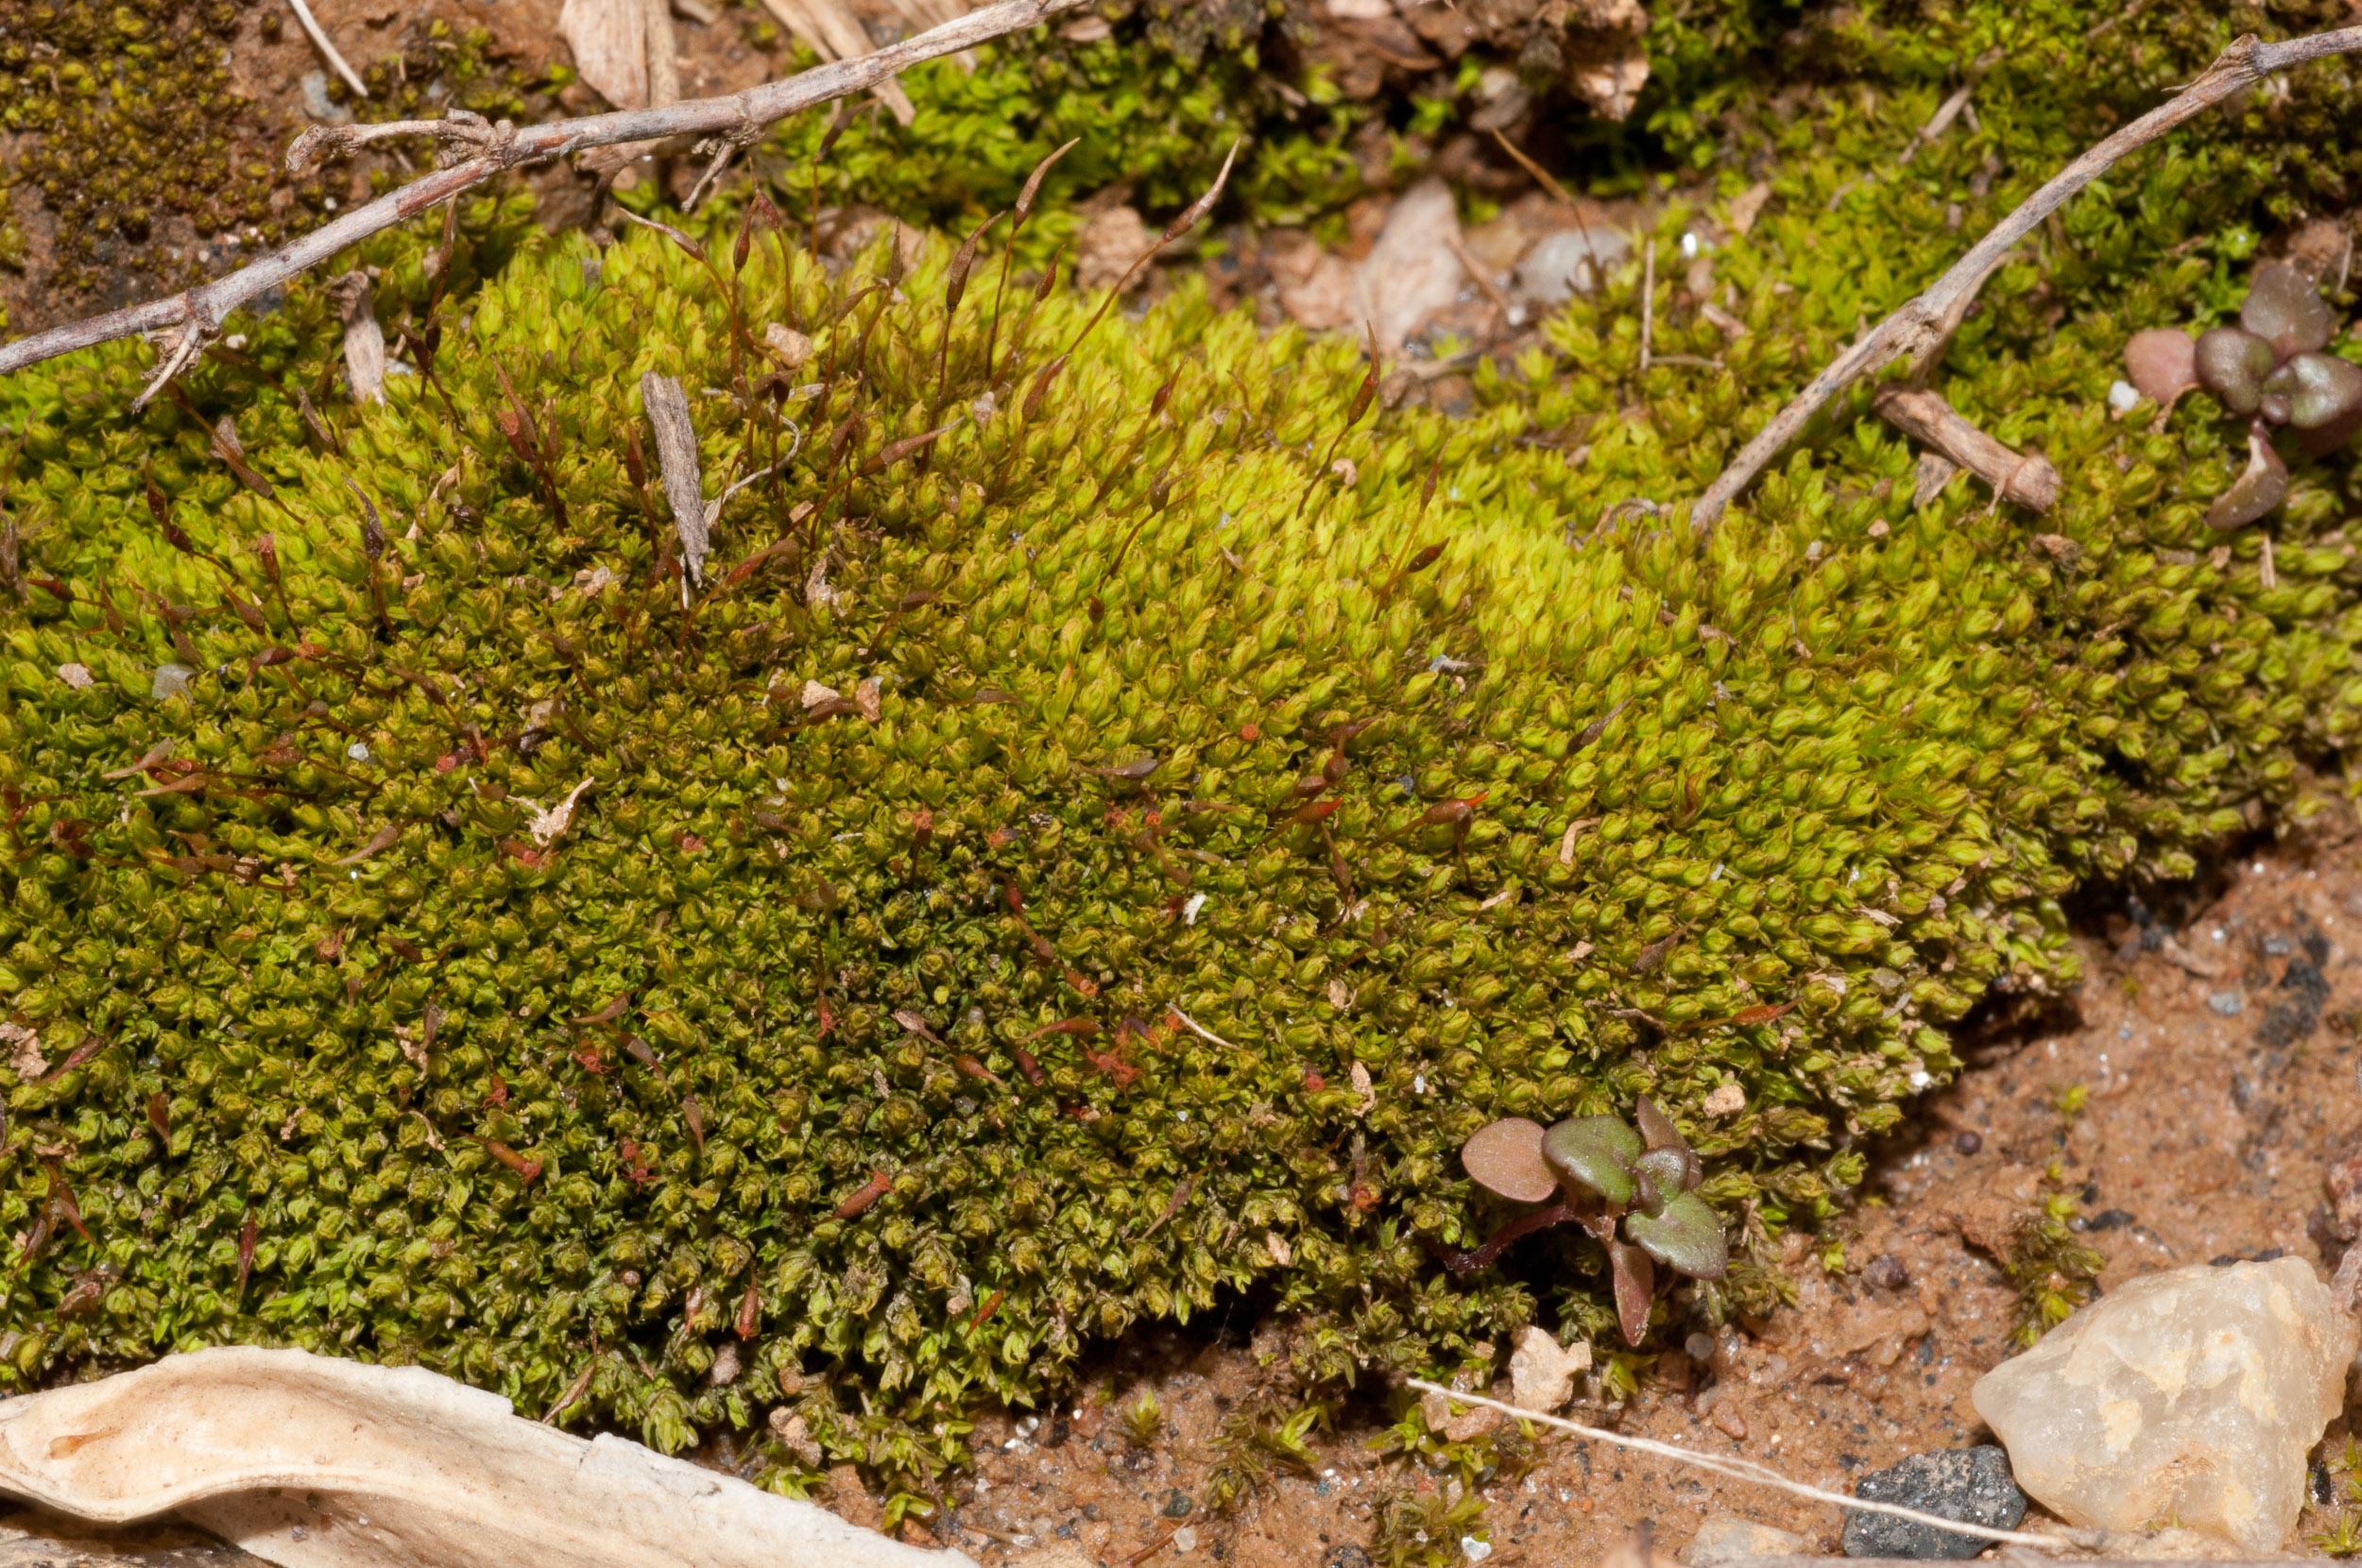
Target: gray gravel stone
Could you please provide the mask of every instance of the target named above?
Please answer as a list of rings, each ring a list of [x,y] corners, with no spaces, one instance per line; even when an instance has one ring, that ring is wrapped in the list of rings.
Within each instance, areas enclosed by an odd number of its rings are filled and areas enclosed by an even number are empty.
[[[1863,1499],[1897,1504],[1946,1518],[1995,1528],[2013,1528],[2024,1519],[2028,1500],[2014,1481],[2006,1452],[1998,1445],[1921,1454],[1862,1478],[1854,1490]],[[1842,1536],[1843,1551],[1851,1557],[1962,1559],[1976,1557],[1991,1543],[1979,1539],[1881,1514],[1849,1511]]]

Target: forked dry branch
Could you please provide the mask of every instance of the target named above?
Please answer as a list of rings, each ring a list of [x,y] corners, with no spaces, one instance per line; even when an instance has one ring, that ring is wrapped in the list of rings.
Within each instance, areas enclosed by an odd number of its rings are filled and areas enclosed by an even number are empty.
[[[884,48],[730,94],[518,128],[456,111],[442,120],[315,128],[300,137],[288,154],[291,167],[304,167],[330,154],[389,137],[426,135],[444,143],[451,161],[426,176],[378,197],[244,268],[171,296],[58,327],[0,347],[0,376],[88,347],[142,334],[166,333],[156,372],[132,406],[141,408],[205,348],[231,313],[340,254],[353,245],[454,198],[504,171],[591,148],[680,137],[719,139],[727,148],[753,142],[772,124],[801,110],[863,92],[919,62],[966,50],[1037,25],[1080,4],[1082,0],[1002,0]]]
[[[1723,511],[1834,398],[1859,380],[1908,357],[1915,377],[1924,375],[1955,332],[1987,279],[1999,267],[2018,242],[2080,191],[2124,158],[2268,76],[2317,60],[2362,51],[2362,26],[2268,43],[2246,34],[2230,44],[2202,74],[2166,102],[2115,131],[2067,165],[2013,210],[1930,286],[1877,324],[1818,373],[1759,433],[1748,441],[1691,507],[1691,524],[1701,532],[1711,529]]]

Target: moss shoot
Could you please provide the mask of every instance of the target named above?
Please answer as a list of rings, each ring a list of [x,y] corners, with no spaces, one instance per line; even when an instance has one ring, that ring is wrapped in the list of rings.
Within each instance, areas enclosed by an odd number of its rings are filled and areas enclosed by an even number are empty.
[[[1984,120],[1897,164],[1943,88],[1934,78],[1873,107],[1839,94],[1770,169],[1775,196],[1743,233],[1714,202],[1664,214],[1651,366],[1639,356],[1638,267],[1550,322],[1548,348],[1477,371],[1463,417],[1394,404],[1349,345],[1261,333],[1188,287],[1137,320],[984,262],[824,270],[780,228],[693,256],[645,232],[609,248],[536,238],[479,291],[430,283],[416,239],[379,245],[379,315],[410,349],[383,408],[334,396],[334,330],[310,290],[135,420],[140,355],[117,349],[0,385],[0,1043],[7,1052],[0,1363],[18,1385],[213,1341],[267,1341],[436,1367],[572,1423],[614,1423],[668,1449],[789,1409],[822,1451],[922,1479],[958,1458],[967,1410],[1054,1394],[1093,1339],[1246,1299],[1284,1318],[1289,1374],[1311,1386],[1376,1368],[1453,1369],[1535,1314],[1596,1337],[1616,1323],[1601,1253],[1564,1227],[1464,1280],[1441,1266],[1505,1218],[1456,1159],[1480,1125],[1666,1108],[1697,1153],[1735,1249],[1729,1280],[1658,1304],[1658,1322],[1768,1303],[1767,1234],[1826,1214],[1914,1095],[1957,1069],[1943,1027],[1983,1000],[2072,977],[2058,899],[2085,878],[2185,874],[2225,834],[2311,808],[2307,769],[2351,741],[2362,694],[2351,459],[2303,466],[2267,528],[2223,537],[2202,516],[2243,459],[2207,413],[2112,420],[2106,396],[2131,330],[2234,309],[2256,229],[2288,186],[2234,177],[2255,128],[2161,149],[2122,172],[1995,281],[1947,357],[1943,390],[1971,418],[2060,468],[2064,499],[2037,527],[1959,484],[1914,507],[1912,451],[1851,401],[1706,539],[1677,508],[1796,383],[1965,242],[2072,149],[2074,116]],[[685,586],[638,387],[650,370],[686,384],[710,489],[770,469],[723,508],[701,582]],[[1998,104],[2062,92],[2039,56],[1988,81]],[[1683,232],[1709,236],[1710,274],[1677,262]],[[776,1484],[798,1485],[810,1457],[771,1451]]]

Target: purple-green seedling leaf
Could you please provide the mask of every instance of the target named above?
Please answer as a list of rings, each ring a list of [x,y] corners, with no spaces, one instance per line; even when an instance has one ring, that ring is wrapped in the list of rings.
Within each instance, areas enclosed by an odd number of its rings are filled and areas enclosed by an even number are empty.
[[[1460,1160],[1470,1178],[1498,1196],[1521,1202],[1540,1202],[1551,1199],[1559,1190],[1559,1177],[1542,1153],[1546,1131],[1541,1125],[1525,1117],[1508,1117],[1496,1120],[1481,1128],[1463,1144]]]
[[[1643,1211],[1659,1211],[1669,1200],[1684,1192],[1694,1156],[1688,1156],[1685,1149],[1661,1148],[1651,1150],[1633,1162],[1631,1171],[1635,1184],[1636,1208]]]
[[[2276,360],[2285,360],[2297,354],[2324,349],[2336,329],[2331,310],[2313,282],[2295,267],[2284,263],[2271,263],[2257,268],[2239,315],[2242,328],[2269,343]]]
[[[2289,404],[2285,421],[2300,431],[2312,432],[2353,418],[2362,408],[2362,368],[2328,353],[2307,351],[2293,356],[2264,383],[2265,395],[2285,397]]]
[[[1619,1209],[1631,1203],[1635,1191],[1629,1167],[1645,1150],[1642,1137],[1620,1118],[1607,1115],[1564,1120],[1548,1130],[1543,1146],[1544,1155],[1574,1196],[1594,1196]]]
[[[2195,346],[2195,365],[2199,382],[2232,412],[2242,415],[2255,414],[2262,398],[2264,383],[2275,366],[2275,357],[2268,340],[2235,327],[2217,327],[2200,335]]]
[[[1690,1191],[1674,1194],[1657,1214],[1634,1213],[1625,1217],[1624,1231],[1629,1239],[1661,1263],[1682,1274],[1703,1280],[1720,1280],[1727,1272],[1727,1247],[1719,1218],[1705,1202]]]
[[[1608,1244],[1615,1299],[1621,1332],[1628,1344],[1637,1347],[1645,1338],[1654,1290],[1654,1267],[1649,1254],[1637,1247],[1618,1241]]]

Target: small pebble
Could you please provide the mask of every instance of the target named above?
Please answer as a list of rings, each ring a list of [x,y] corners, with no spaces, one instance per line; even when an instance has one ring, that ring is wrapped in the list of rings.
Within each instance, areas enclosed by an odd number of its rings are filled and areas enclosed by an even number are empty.
[[[1185,1554],[1194,1550],[1198,1542],[1197,1533],[1193,1527],[1185,1525],[1175,1530],[1172,1539],[1172,1545],[1176,1552]]]
[[[1857,1497],[1897,1504],[1945,1518],[1996,1528],[2013,1528],[2023,1520],[2028,1501],[2012,1477],[2008,1454],[1998,1445],[1985,1444],[1970,1448],[1922,1454],[1863,1477],[1855,1488]],[[1883,1557],[1928,1559],[1964,1559],[1977,1556],[1990,1543],[1980,1539],[1887,1515],[1854,1511],[1847,1514],[1841,1541],[1847,1557]]]
[[[1464,1535],[1461,1538],[1460,1545],[1463,1558],[1470,1562],[1481,1562],[1492,1555],[1494,1548],[1490,1543],[1474,1537]]]
[[[1979,1152],[1984,1145],[1981,1134],[1974,1131],[1962,1131],[1956,1135],[1955,1146],[1959,1152],[1964,1155],[1974,1155]]]
[[[1164,1517],[1173,1520],[1187,1519],[1193,1510],[1193,1500],[1176,1489],[1167,1491],[1161,1510]]]
[[[2234,988],[2210,993],[2206,1003],[2213,1012],[2225,1016],[2235,1016],[2243,1011],[2244,999],[2242,993]]]
[[[1719,1404],[1714,1410],[1711,1419],[1716,1427],[1736,1440],[1744,1441],[1750,1434],[1748,1424],[1738,1411],[1726,1404]]]
[[[1878,1288],[1891,1291],[1904,1288],[1911,1280],[1907,1268],[1893,1254],[1886,1253],[1873,1260],[1864,1272],[1870,1284]]]

